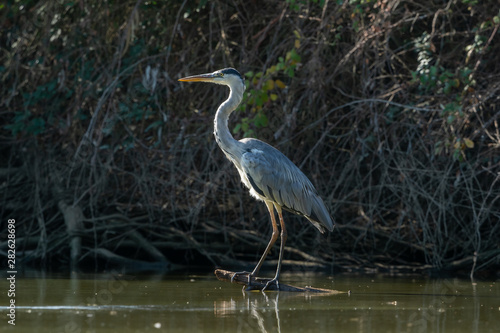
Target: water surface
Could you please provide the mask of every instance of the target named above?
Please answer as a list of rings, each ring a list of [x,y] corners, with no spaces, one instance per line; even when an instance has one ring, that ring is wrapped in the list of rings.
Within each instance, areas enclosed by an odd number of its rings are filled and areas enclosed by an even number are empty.
[[[183,275],[124,275],[114,272],[108,274],[88,275],[79,275],[72,278],[39,275],[31,278],[17,278],[15,299],[16,309],[16,326],[8,325],[9,299],[7,292],[10,284],[4,278],[0,283],[1,298],[0,305],[0,332],[118,332],[122,333],[133,332],[500,332],[500,289],[498,281],[472,281],[453,279],[404,278],[353,276],[330,276],[315,274],[283,274],[281,282],[298,286],[311,285],[315,287],[333,289],[347,292],[333,295],[317,295],[280,292],[243,292],[240,286],[218,281],[211,273]]]

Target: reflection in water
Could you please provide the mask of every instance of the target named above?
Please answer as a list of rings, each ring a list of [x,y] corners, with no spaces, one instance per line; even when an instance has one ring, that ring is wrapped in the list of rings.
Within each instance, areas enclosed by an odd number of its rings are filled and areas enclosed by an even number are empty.
[[[269,332],[277,332],[281,333],[281,329],[279,311],[279,301],[280,293],[276,292],[271,293],[257,292],[243,292],[242,300],[238,301],[232,299],[228,301],[223,300],[214,302],[214,315],[217,317],[224,317],[238,315],[242,315],[245,311],[254,319],[260,332],[266,333]],[[274,318],[270,315],[274,313]],[[266,329],[267,326],[270,329]]]
[[[291,304],[301,304],[310,300],[315,297],[335,297],[331,294],[317,293],[272,292],[265,292],[257,291],[247,292],[243,290],[241,297],[232,297],[228,300],[219,300],[214,302],[214,315],[221,318],[235,316],[240,318],[248,317],[249,321],[246,323],[256,328],[261,332],[281,332],[280,305],[280,298]],[[256,325],[251,325],[252,321]]]
[[[480,283],[481,288],[478,292],[477,284],[457,279],[431,280],[394,281],[381,279],[377,280],[354,279],[350,286],[353,290],[352,294],[332,295],[318,297],[314,294],[288,293],[284,292],[279,293],[245,292],[239,296],[232,295],[229,299],[222,299],[214,301],[214,316],[220,318],[233,318],[249,331],[267,332],[296,331],[319,331],[330,330],[335,327],[342,327],[342,331],[373,332],[478,332],[495,332],[500,324],[500,289],[497,283]]]
[[[215,301],[214,304],[214,315],[217,317],[224,317],[228,316],[233,315],[238,311],[237,308],[236,302],[232,299],[228,301],[222,300],[224,301]]]
[[[259,328],[261,332],[266,333],[268,332],[265,327],[264,321],[264,317],[259,309],[260,308],[257,301],[253,302],[250,302],[251,307],[251,311],[252,317],[254,317],[257,321]],[[277,329],[277,333],[281,333],[280,322],[278,303],[280,293],[276,293],[274,301],[274,307],[276,319]],[[264,296],[266,300],[266,304],[269,304],[269,297],[264,292],[263,296]]]
[[[0,332],[52,332],[65,333],[88,332],[118,332],[122,333],[163,332],[324,332],[333,331],[339,332],[497,332],[500,325],[500,284],[496,281],[481,281],[473,282],[455,279],[435,280],[422,278],[402,279],[383,277],[357,277],[287,276],[294,284],[301,285],[311,284],[315,286],[346,291],[351,289],[351,294],[316,294],[281,292],[244,292],[237,286],[216,280],[213,275],[165,276],[158,275],[126,276],[115,272],[104,275],[76,275],[69,277],[48,277],[43,273],[25,278],[16,279],[16,326],[8,325],[6,321],[0,322]],[[8,306],[0,301],[0,316],[5,318]],[[0,279],[0,294],[8,288],[8,280]]]

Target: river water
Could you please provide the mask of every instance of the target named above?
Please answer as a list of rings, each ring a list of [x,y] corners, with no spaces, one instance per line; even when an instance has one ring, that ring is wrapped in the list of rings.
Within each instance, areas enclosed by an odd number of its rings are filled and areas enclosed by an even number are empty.
[[[37,273],[25,278],[17,277],[14,297],[8,297],[9,283],[5,278],[0,281],[0,332],[54,332],[69,333],[104,332],[365,332],[500,332],[500,281],[476,281],[451,279],[432,279],[423,277],[397,278],[382,276],[332,276],[317,274],[282,274],[282,283],[300,286],[310,286],[341,291],[337,294],[317,295],[302,293],[272,292],[244,292],[240,286],[226,282],[219,282],[212,273],[195,274],[139,275],[111,272],[107,274],[62,276]],[[10,299],[15,299],[15,326],[9,323]]]

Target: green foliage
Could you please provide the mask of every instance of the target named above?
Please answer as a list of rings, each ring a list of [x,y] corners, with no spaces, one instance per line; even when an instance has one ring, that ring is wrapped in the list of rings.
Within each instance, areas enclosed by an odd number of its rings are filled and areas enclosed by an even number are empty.
[[[453,72],[443,66],[439,65],[439,61],[435,59],[434,52],[435,46],[431,43],[430,35],[424,32],[422,35],[414,40],[415,48],[418,54],[418,65],[416,70],[411,72],[413,81],[421,94],[431,94],[448,96],[451,101],[441,106],[441,110],[440,114],[449,133],[453,133],[436,142],[434,149],[434,154],[450,153],[454,160],[465,161],[465,149],[474,147],[474,143],[468,138],[461,138],[460,134],[453,130],[457,123],[463,122],[465,117],[462,106],[466,95],[476,84],[472,74],[472,70],[466,66],[457,68]],[[468,45],[465,49],[469,56],[471,52],[476,52],[483,44],[483,39],[476,36],[474,44]]]
[[[300,47],[300,34],[294,30],[295,39],[294,46],[284,57],[278,57],[278,62],[270,67],[264,72],[259,72],[255,73],[252,71],[245,73],[246,82],[247,88],[242,102],[239,108],[242,111],[249,107],[251,112],[251,116],[243,117],[241,120],[233,129],[233,133],[237,133],[242,132],[244,137],[250,137],[255,135],[255,129],[268,126],[268,118],[265,113],[265,109],[273,105],[279,98],[278,91],[286,88],[286,84],[277,77],[284,76],[289,79],[294,79],[297,67],[301,61],[301,57],[297,51]]]
[[[36,106],[43,105],[51,105],[56,107],[61,104],[61,100],[55,97],[58,97],[64,99],[71,96],[71,92],[67,92],[66,94],[59,94],[57,90],[57,80],[52,80],[37,87],[32,91],[22,93],[23,101],[23,107],[24,111],[16,111],[10,123],[3,125],[4,129],[9,130],[14,137],[19,135],[36,136],[45,132],[46,128],[46,121],[53,122],[54,111],[52,108],[48,108],[43,112],[38,112]]]
[[[141,22],[138,16],[134,16],[129,28],[120,30],[120,24],[114,15],[126,17],[134,7],[134,3],[124,3],[118,12],[109,13],[101,8],[113,4],[98,2],[86,3],[83,7],[69,2],[37,7],[36,2],[28,1],[21,1],[15,6],[7,6],[8,16],[27,15],[27,23],[34,19],[33,14],[49,18],[50,28],[43,37],[37,37],[43,45],[31,48],[24,44],[25,37],[20,37],[21,32],[13,27],[10,33],[12,42],[8,50],[17,55],[9,58],[20,62],[9,61],[10,68],[2,65],[0,72],[7,81],[14,82],[17,68],[26,69],[26,78],[22,89],[12,95],[9,107],[12,111],[9,119],[1,127],[19,139],[30,138],[39,139],[44,133],[48,135],[73,128],[80,131],[86,127],[95,109],[95,104],[88,101],[97,101],[106,89],[114,88],[113,95],[118,101],[111,110],[117,110],[116,114],[110,112],[106,118],[98,120],[103,122],[101,147],[132,147],[140,130],[147,134],[145,141],[154,146],[158,146],[160,138],[157,134],[163,122],[163,117],[153,111],[152,107],[157,103],[157,96],[144,87],[139,74],[137,78],[138,61],[150,50],[148,35],[136,33],[138,27],[150,27],[153,23],[146,14]],[[155,2],[147,2],[142,9],[153,13],[157,11]],[[115,87],[110,86],[116,78],[120,79]],[[89,11],[95,14],[91,19],[86,19]],[[74,132],[76,139],[84,134]],[[131,80],[122,83],[122,78]],[[63,11],[65,15],[60,15],[57,11]],[[129,90],[132,94],[121,94]],[[34,5],[36,9],[28,11]],[[105,15],[105,20],[98,19]],[[151,49],[159,49],[155,46]]]
[[[13,137],[15,137],[22,133],[30,135],[37,135],[43,132],[45,128],[45,121],[41,118],[37,117],[33,118],[29,112],[16,111],[11,123],[3,126],[5,129],[11,131]]]

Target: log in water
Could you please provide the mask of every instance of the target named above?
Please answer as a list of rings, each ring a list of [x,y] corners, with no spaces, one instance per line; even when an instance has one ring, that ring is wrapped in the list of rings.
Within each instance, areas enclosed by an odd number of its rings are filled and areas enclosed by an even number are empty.
[[[214,273],[220,281],[236,283],[247,287],[244,289],[247,291],[260,290],[261,292],[266,285],[271,279],[267,278],[252,278],[249,285],[247,274],[239,274],[235,275],[236,272],[229,271],[220,269],[216,269]],[[300,287],[279,283],[279,291],[296,292],[321,293],[335,294],[346,293],[341,291],[319,288],[315,288],[310,286]],[[278,291],[276,284],[272,284],[264,291]]]

